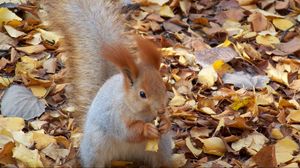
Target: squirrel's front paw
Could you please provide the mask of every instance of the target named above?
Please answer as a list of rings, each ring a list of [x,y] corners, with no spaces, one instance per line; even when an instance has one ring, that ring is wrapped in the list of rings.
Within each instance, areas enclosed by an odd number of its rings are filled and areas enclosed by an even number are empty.
[[[167,133],[171,126],[171,123],[169,119],[165,117],[161,117],[160,123],[159,124],[159,128],[158,129],[161,134]]]
[[[159,133],[160,135],[159,131],[155,125],[151,123],[145,123],[144,128],[144,137],[148,139],[154,139],[159,138]]]

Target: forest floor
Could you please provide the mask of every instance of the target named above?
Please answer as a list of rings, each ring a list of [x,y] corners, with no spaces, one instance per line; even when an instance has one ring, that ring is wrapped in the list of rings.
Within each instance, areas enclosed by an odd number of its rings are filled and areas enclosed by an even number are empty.
[[[300,161],[300,31],[300,0],[267,1],[253,0],[136,0],[137,4],[133,4],[124,8],[123,12],[127,20],[127,24],[131,31],[154,41],[160,46],[163,56],[161,72],[168,91],[169,101],[167,110],[172,121],[173,143],[173,157],[177,166],[190,167],[297,167]],[[73,116],[77,109],[66,104],[65,88],[68,84],[64,82],[66,55],[59,47],[60,37],[47,28],[46,24],[40,20],[37,14],[44,14],[43,8],[34,0],[5,1],[0,3],[0,85],[1,93],[0,138],[0,166],[37,167],[73,167],[78,166],[77,152],[82,134]],[[118,162],[119,166],[131,166],[129,162]],[[6,117],[16,115],[22,117]],[[11,87],[14,83],[19,86]]]

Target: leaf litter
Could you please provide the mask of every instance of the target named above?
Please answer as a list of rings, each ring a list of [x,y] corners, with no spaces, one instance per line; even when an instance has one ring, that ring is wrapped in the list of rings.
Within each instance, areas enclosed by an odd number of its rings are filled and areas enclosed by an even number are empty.
[[[136,0],[132,3],[139,3],[138,8],[130,8],[125,12],[130,33],[139,34],[154,41],[160,46],[163,56],[161,72],[168,90],[169,100],[168,109],[172,122],[173,143],[173,159],[178,167],[297,167],[299,162],[300,100],[300,39],[299,19],[300,13],[300,2],[296,0],[273,1],[236,0]],[[35,9],[44,12],[38,1],[7,1],[1,2],[0,15],[0,69],[1,107],[0,126],[0,166],[37,167],[73,167],[78,165],[77,153],[82,133],[73,115],[76,111],[73,106],[68,106],[65,91],[68,84],[64,82],[66,56],[59,47],[60,36],[48,29],[38,17],[29,17],[23,13],[35,15]],[[132,165],[130,161],[113,161],[114,165],[124,167]]]

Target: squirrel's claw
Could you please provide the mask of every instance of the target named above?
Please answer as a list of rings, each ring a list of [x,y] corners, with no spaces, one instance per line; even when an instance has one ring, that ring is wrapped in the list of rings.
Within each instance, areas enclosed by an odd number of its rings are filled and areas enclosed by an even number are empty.
[[[146,123],[144,126],[144,137],[148,139],[154,139],[159,138],[159,134],[160,134],[157,128],[154,124],[150,123]]]
[[[170,120],[165,117],[162,117],[159,125],[159,129],[158,127],[160,133],[162,134],[167,133],[171,126],[171,124]]]

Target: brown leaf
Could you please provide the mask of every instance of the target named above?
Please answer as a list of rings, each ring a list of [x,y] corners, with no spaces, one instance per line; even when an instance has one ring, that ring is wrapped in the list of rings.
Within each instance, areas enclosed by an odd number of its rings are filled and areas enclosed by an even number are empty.
[[[298,36],[294,38],[293,39],[286,43],[281,43],[276,46],[278,49],[286,53],[287,54],[291,54],[299,50],[300,50],[300,36]]]
[[[259,13],[255,13],[251,14],[248,18],[248,21],[252,23],[251,24],[253,29],[253,31],[258,32],[262,31],[267,30],[269,24],[267,19],[263,14]]]
[[[269,145],[264,147],[263,147],[253,158],[256,163],[258,167],[276,167],[277,165],[277,163],[275,155],[275,149],[274,145]]]

